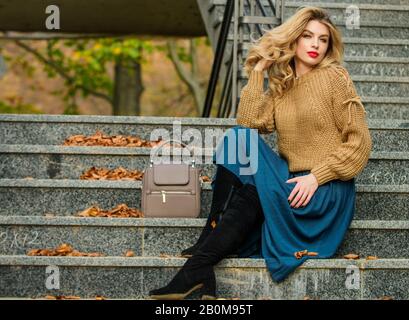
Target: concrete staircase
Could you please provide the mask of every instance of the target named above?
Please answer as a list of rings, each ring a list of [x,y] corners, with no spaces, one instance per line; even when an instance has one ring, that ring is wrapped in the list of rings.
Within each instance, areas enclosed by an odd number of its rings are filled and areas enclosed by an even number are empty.
[[[79,181],[79,175],[92,166],[112,168],[120,166],[131,170],[144,168],[148,162],[150,149],[111,147],[61,147],[65,138],[74,134],[92,134],[98,129],[109,135],[130,134],[147,139],[154,128],[171,126],[173,120],[182,120],[182,129],[195,128],[202,132],[209,128],[224,130],[236,123],[234,119],[83,116],[23,115],[0,115],[0,204],[0,297],[43,297],[47,295],[74,295],[91,298],[100,295],[110,298],[144,298],[150,288],[165,284],[183,263],[184,259],[176,257],[182,249],[194,243],[200,232],[210,205],[212,191],[209,183],[204,183],[202,190],[202,210],[200,219],[122,219],[73,217],[73,214],[94,204],[109,210],[121,202],[139,209],[141,181]],[[344,299],[376,298],[386,295],[404,299],[408,298],[409,249],[406,245],[409,239],[409,186],[406,180],[409,172],[408,133],[409,121],[389,119],[385,120],[370,120],[369,124],[375,147],[367,167],[357,179],[356,217],[343,243],[334,259],[308,261],[284,282],[278,285],[272,282],[263,260],[249,259],[227,259],[217,266],[218,294],[224,297],[301,299],[305,296],[322,299]],[[89,258],[67,257],[31,257],[25,255],[28,250],[38,248],[54,248],[63,243],[69,243],[79,251],[104,253],[106,257]],[[47,278],[46,267],[51,265],[59,266],[61,278],[60,290],[47,290],[45,283]],[[346,268],[351,265],[359,268],[360,288],[346,289],[345,282],[347,277]],[[203,173],[212,178],[215,169],[214,164],[199,164]],[[351,252],[359,254],[364,259],[353,261],[342,259],[343,255]],[[275,151],[275,134],[262,136]],[[125,257],[124,253],[133,250],[137,257]],[[364,260],[369,255],[379,256],[378,260]]]
[[[177,256],[181,250],[194,243],[202,228],[210,206],[212,191],[209,183],[202,183],[202,210],[199,219],[88,218],[74,217],[74,213],[94,205],[108,210],[123,202],[130,207],[139,208],[141,181],[79,181],[79,176],[92,166],[110,168],[143,169],[148,165],[150,148],[98,147],[62,147],[63,139],[76,134],[92,135],[99,129],[109,135],[136,135],[144,139],[150,139],[150,133],[157,128],[172,129],[173,120],[181,121],[183,130],[194,128],[204,134],[206,129],[219,129],[221,133],[235,124],[235,119],[30,115],[0,115],[0,297],[37,298],[49,295],[75,295],[84,298],[92,298],[98,295],[113,299],[118,298],[145,299],[150,289],[166,284],[186,260]],[[307,261],[283,283],[275,284],[271,279],[262,259],[225,259],[215,269],[218,282],[218,295],[225,298],[276,299],[302,299],[307,296],[313,299],[376,299],[386,295],[398,299],[409,299],[409,74],[408,0],[394,0],[385,5],[379,0],[361,0],[361,30],[348,30],[342,27],[342,11],[351,1],[329,1],[312,3],[328,7],[344,33],[346,48],[345,64],[350,72],[368,113],[368,122],[373,142],[373,150],[368,165],[357,178],[356,215],[343,243],[334,258]],[[54,248],[63,243],[69,243],[79,251],[105,253],[105,257],[33,257],[25,255],[29,249]],[[206,28],[216,32],[225,1],[213,0],[206,3],[207,13]],[[60,275],[60,289],[46,289],[47,266],[58,266]],[[199,164],[203,174],[212,178],[216,167],[212,164]],[[276,134],[262,136],[276,152]],[[286,14],[290,15],[300,2],[286,1]],[[358,260],[343,260],[343,255],[352,252],[361,256]],[[124,253],[132,249],[136,257],[125,257]],[[248,47],[246,40],[241,47],[244,54]],[[378,260],[366,260],[366,256],[377,256]]]

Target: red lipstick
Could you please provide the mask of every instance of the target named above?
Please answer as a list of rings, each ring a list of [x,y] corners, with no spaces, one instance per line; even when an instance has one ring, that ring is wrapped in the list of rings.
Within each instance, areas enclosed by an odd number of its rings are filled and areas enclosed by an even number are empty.
[[[319,53],[318,55],[318,52],[312,51],[308,51],[310,52],[307,52],[310,57],[314,58],[318,57]]]

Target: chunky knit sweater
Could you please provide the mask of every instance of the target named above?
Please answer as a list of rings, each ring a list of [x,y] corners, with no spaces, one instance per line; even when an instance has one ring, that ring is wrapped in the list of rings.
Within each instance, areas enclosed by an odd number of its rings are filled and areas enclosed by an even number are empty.
[[[310,170],[320,185],[334,179],[349,180],[361,172],[368,162],[372,146],[371,138],[365,116],[366,112],[358,95],[348,72],[342,65],[313,69],[296,79],[293,87],[287,91],[279,98],[272,97],[268,89],[265,93],[263,88],[264,76],[262,71],[251,71],[247,85],[242,88],[237,114],[237,125],[258,129],[258,133],[266,133],[277,132],[278,152],[288,163],[290,172]]]

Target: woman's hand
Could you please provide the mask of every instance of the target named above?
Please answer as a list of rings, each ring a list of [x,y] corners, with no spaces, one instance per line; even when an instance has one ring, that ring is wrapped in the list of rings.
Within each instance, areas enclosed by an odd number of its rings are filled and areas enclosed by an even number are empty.
[[[269,68],[273,62],[272,60],[268,60],[264,58],[260,60],[259,60],[256,65],[254,69],[256,71],[263,71]]]
[[[315,176],[311,172],[310,174],[302,176],[295,177],[286,181],[286,183],[293,182],[297,182],[288,199],[289,202],[291,202],[290,206],[297,208],[301,206],[306,206],[309,202],[318,187],[318,182]]]

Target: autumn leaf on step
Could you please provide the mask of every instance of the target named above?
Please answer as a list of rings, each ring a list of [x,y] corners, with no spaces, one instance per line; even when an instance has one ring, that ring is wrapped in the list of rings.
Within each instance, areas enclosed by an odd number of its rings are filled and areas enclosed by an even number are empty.
[[[65,244],[63,244],[55,250],[56,252],[61,254],[65,254],[69,253],[73,251],[73,249],[70,245],[63,243]]]
[[[135,253],[134,252],[129,250],[129,252],[128,250],[125,254],[126,257],[134,257],[135,255]]]
[[[49,295],[45,296],[46,299],[53,300],[77,300],[81,298],[78,296],[56,296]]]
[[[74,135],[66,138],[63,144],[65,146],[96,146],[119,147],[148,147],[150,148],[160,143],[162,139],[155,141],[150,141],[139,138],[141,137],[135,136],[116,135],[110,136],[105,134],[101,131],[97,130],[96,133],[90,136],[80,135]]]
[[[28,251],[27,255],[30,256],[34,256],[39,255],[39,254],[41,251],[41,249],[33,249],[29,251]]]
[[[200,179],[204,182],[211,182],[212,181],[211,178],[205,175],[201,176],[200,175]]]
[[[100,208],[96,206],[93,206],[88,208],[83,211],[80,212],[76,215],[83,217],[96,217],[101,210]]]
[[[27,255],[32,256],[65,256],[86,257],[84,256],[91,257],[98,257],[105,256],[101,253],[83,253],[73,249],[73,247],[68,244],[64,243],[55,249],[36,249],[30,250],[27,254]]]
[[[370,256],[366,257],[366,260],[376,260],[379,258],[376,256]]]
[[[65,296],[65,299],[70,300],[77,300],[81,298],[78,296]]]
[[[301,259],[303,256],[307,255],[308,250],[304,250],[296,252],[294,254],[297,259]]]
[[[118,206],[110,210],[102,210],[98,207],[97,206],[93,206],[79,213],[75,214],[75,216],[86,217],[104,217],[117,218],[115,217],[124,218],[128,218],[130,217],[135,218],[139,218],[143,217],[143,213],[141,210],[133,208],[129,208],[126,204],[119,204]]]
[[[316,252],[309,252],[308,251],[307,256],[318,256],[318,253]]]
[[[143,170],[128,170],[122,167],[117,168],[110,170],[111,169],[101,168],[92,167],[79,176],[81,180],[129,180],[127,181],[136,180],[142,180],[143,176]]]
[[[344,258],[350,260],[354,260],[359,259],[359,255],[353,253],[349,253],[351,254],[344,255]]]

